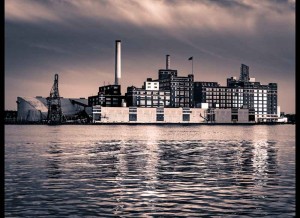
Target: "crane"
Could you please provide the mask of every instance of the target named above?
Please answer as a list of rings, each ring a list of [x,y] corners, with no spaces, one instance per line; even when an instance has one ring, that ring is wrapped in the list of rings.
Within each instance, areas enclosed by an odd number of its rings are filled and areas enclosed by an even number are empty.
[[[59,94],[58,83],[58,74],[55,74],[54,79],[54,83],[50,92],[50,96],[47,99],[48,108],[47,121],[48,124],[53,125],[61,124],[62,122],[62,115],[61,102]]]

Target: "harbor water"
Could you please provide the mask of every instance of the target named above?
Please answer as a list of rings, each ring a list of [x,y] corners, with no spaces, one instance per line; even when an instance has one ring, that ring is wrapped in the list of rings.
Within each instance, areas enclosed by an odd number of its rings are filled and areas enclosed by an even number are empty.
[[[35,125],[5,125],[5,217],[208,217],[295,217],[295,125],[257,125],[241,126],[237,125],[161,126],[138,125],[134,126],[120,125],[65,125],[57,126]]]

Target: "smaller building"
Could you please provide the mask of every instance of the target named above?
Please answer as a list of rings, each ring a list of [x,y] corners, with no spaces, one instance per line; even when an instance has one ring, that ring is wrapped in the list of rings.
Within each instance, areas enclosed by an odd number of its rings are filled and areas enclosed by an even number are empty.
[[[123,106],[124,101],[125,97],[121,95],[121,86],[119,85],[109,85],[105,86],[99,87],[98,95],[88,97],[88,105],[91,106],[99,105],[103,106],[112,107],[119,107]]]
[[[159,82],[156,80],[152,80],[152,78],[147,78],[147,81],[144,82],[144,84],[143,88],[146,90],[151,90],[155,91],[159,90]]]
[[[4,113],[4,122],[7,124],[12,123],[16,123],[17,121],[17,113],[18,115],[17,111],[11,110],[5,110]]]
[[[194,107],[194,94],[193,96],[194,90],[193,84],[194,80],[194,75],[190,74],[186,77],[182,76],[177,76],[177,70],[164,69],[160,69],[158,73],[159,77],[159,84],[160,90],[166,90],[170,91],[170,106],[173,107]]]
[[[134,86],[129,87],[127,88],[127,92],[125,95],[126,102],[128,107],[130,106],[137,107],[169,107],[170,105],[170,91],[166,90],[160,90],[156,89],[154,83],[152,83],[149,87],[153,86],[154,88],[155,89],[147,88],[149,89],[142,88],[138,88]],[[147,82],[145,82],[146,84],[145,88],[146,87],[147,87]]]

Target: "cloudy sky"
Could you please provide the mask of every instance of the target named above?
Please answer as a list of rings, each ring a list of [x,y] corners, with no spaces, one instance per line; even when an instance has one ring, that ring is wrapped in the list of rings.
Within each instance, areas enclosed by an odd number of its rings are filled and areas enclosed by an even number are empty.
[[[226,77],[239,76],[241,62],[250,67],[250,76],[263,84],[273,82],[278,83],[279,95],[279,104],[285,113],[295,113],[295,0],[142,0],[43,0],[5,0],[5,109],[16,109],[16,96],[48,96],[52,86],[55,73],[59,74],[59,85],[60,95],[64,97],[86,97],[97,94],[99,86],[114,83],[114,54],[115,40],[122,40],[122,93],[126,93],[126,87],[132,85],[140,87],[147,77],[157,78],[158,69],[165,69],[165,54],[171,55],[171,69],[177,69],[179,74],[185,76],[191,72],[191,62],[187,59],[193,55],[195,81],[215,81],[226,86]]]

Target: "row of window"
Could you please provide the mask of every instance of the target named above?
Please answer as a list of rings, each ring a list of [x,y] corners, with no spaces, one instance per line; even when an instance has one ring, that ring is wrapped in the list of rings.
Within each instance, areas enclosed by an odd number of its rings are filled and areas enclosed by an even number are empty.
[[[244,93],[277,93],[277,91],[273,90],[271,91],[270,89],[269,92],[267,91],[269,90],[256,89],[237,89],[221,88],[203,88],[203,92],[204,91],[210,92],[209,91],[229,93],[228,92],[230,93],[235,92]]]
[[[162,96],[166,95],[170,95],[170,93],[168,92],[159,92],[155,91],[157,92],[153,91],[137,91],[134,93],[131,94],[134,95],[142,95],[140,94],[149,95],[158,95]]]
[[[137,105],[139,106],[146,105],[150,106],[151,105],[158,105],[158,104],[162,105],[166,104],[164,105],[169,105],[170,103],[170,101],[151,101],[139,100],[141,101],[137,101]]]
[[[129,121],[137,121],[137,114],[129,114]],[[156,121],[164,121],[164,114],[157,114],[156,117]],[[190,121],[190,114],[183,114],[182,117],[182,121]]]

